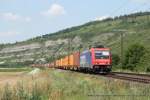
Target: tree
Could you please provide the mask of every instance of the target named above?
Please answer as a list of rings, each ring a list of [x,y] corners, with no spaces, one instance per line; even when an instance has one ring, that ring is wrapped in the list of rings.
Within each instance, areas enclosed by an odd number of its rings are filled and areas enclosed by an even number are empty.
[[[145,50],[144,46],[143,46],[139,44],[134,44],[130,46],[129,47],[128,49],[125,53],[124,67],[122,68],[127,69],[134,70],[140,61],[140,60],[143,56],[145,52]]]
[[[120,59],[119,55],[115,54],[112,54],[112,64],[113,66],[117,66],[119,64],[120,60]]]
[[[142,57],[138,65],[137,69],[141,71],[143,71],[150,72],[150,62],[149,64],[150,58],[150,49],[148,49],[150,48],[146,49],[144,56]]]

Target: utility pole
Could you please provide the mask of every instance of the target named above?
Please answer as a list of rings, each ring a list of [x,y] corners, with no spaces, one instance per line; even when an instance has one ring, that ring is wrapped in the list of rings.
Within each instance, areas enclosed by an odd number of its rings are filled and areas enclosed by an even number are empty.
[[[72,52],[73,51],[71,42],[72,42],[74,37],[70,37],[70,39],[68,36],[68,65],[70,65],[70,57],[69,56]]]
[[[81,43],[79,46],[79,52],[81,52],[81,48],[83,48]]]
[[[55,50],[55,53],[54,51],[53,56],[54,66],[56,66],[56,63],[55,62],[59,55],[60,55],[59,50],[60,52],[60,48],[65,44],[61,44],[61,46]]]
[[[55,52],[53,56],[54,67],[56,66],[55,59],[55,55],[56,57]]]
[[[123,52],[124,48],[122,47],[124,47],[123,38],[123,32],[121,32],[121,65],[123,68],[124,55],[123,57],[124,53]]]
[[[121,67],[123,67],[124,55],[123,51],[124,53],[124,35],[123,37],[124,34],[127,30],[120,29],[119,31],[118,29],[113,31],[121,33],[120,34],[120,48],[121,62]]]
[[[148,13],[147,18],[147,22],[149,25],[149,19],[150,15]]]
[[[68,66],[70,63],[69,64],[70,61],[69,57],[70,53],[70,43],[71,41],[68,37],[68,56],[67,54],[68,58]]]

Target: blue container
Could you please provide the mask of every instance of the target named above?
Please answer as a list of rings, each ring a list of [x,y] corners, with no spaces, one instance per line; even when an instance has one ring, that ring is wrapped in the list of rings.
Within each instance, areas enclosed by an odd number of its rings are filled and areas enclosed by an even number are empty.
[[[92,64],[91,66],[92,62],[91,64],[91,52],[88,50],[85,51],[80,54],[80,67],[87,68],[91,68]]]

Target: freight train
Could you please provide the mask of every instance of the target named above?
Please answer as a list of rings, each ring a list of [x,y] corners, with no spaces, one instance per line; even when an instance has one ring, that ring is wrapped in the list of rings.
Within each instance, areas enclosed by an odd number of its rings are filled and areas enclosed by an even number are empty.
[[[69,70],[73,70],[85,72],[103,73],[107,73],[111,71],[112,65],[111,67],[112,63],[112,58],[110,50],[110,48],[101,47],[97,46],[98,47],[92,47],[88,50],[86,50],[80,53],[81,52],[74,52],[73,54],[66,56],[63,58],[57,60],[53,62],[48,64],[44,64],[43,67],[51,67],[61,69]],[[43,66],[41,65],[33,65],[33,67],[38,66]]]

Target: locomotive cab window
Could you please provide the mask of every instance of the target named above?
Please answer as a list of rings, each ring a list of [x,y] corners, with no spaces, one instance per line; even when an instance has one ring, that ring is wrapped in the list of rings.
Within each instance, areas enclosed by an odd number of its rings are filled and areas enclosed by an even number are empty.
[[[95,51],[95,59],[109,59],[109,55],[110,55],[109,51]]]

